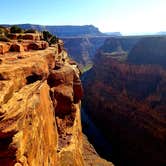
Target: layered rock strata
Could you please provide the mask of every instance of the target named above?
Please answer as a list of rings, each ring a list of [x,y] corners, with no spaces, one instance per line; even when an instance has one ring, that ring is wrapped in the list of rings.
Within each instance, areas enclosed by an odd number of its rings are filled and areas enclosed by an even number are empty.
[[[83,77],[85,94],[84,108],[89,116],[91,117],[97,126],[110,141],[113,147],[112,154],[115,164],[120,165],[134,166],[141,165],[149,165],[153,166],[166,164],[165,156],[166,152],[165,148],[166,146],[166,116],[165,112],[166,104],[166,73],[165,69],[159,65],[142,65],[128,64],[125,62],[119,62],[110,55],[100,52],[96,55],[94,68],[92,69]]]
[[[83,154],[82,127],[81,125],[80,112],[81,100],[83,93],[80,77],[80,71],[74,61],[70,60],[67,53],[63,47],[63,42],[58,43],[51,47],[47,47],[47,43],[42,41],[28,40],[22,40],[20,44],[15,44],[19,41],[12,40],[11,43],[2,43],[2,46],[7,46],[8,50],[3,47],[0,57],[0,166],[52,166],[83,166],[89,165],[84,161]],[[41,50],[40,43],[45,43]],[[29,46],[32,50],[29,51]]]

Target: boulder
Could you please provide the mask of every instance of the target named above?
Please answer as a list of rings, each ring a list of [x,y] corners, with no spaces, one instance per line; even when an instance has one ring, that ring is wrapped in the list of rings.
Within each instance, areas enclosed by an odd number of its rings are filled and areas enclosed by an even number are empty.
[[[14,43],[10,46],[10,51],[13,52],[23,52],[24,50],[24,48],[22,44]]]
[[[78,103],[81,99],[83,95],[83,91],[80,79],[77,73],[76,74],[76,70],[74,70],[72,65],[70,65],[64,64],[63,66],[56,70],[52,70],[48,78],[48,83],[52,89],[53,93],[53,100],[56,100],[57,102],[57,106],[55,109],[56,114],[67,114],[71,112],[72,110],[72,104],[74,103]]]
[[[49,46],[47,42],[43,41],[39,41],[37,42],[33,42],[29,43],[28,47],[27,45],[27,50],[43,50],[47,48]]]
[[[27,40],[35,40],[39,41],[40,39],[40,34],[38,33],[25,33],[27,34],[22,35],[22,39]]]
[[[17,40],[17,39],[20,34],[15,33],[11,33],[7,35],[7,37],[13,40]]]

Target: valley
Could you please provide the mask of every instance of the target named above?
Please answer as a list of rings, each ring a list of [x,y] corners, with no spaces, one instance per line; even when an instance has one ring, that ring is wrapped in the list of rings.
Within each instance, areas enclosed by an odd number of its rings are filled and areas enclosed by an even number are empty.
[[[14,108],[13,103],[15,103],[14,95],[18,93],[24,94],[32,84],[38,84],[43,85],[47,92],[48,102],[51,106],[51,110],[55,110],[55,117],[51,113],[49,118],[56,126],[51,125],[51,131],[56,139],[53,143],[59,146],[53,146],[57,151],[51,159],[53,163],[57,162],[60,166],[72,161],[75,165],[95,165],[99,164],[106,166],[115,164],[115,166],[145,166],[149,165],[154,166],[162,166],[166,164],[165,156],[166,152],[166,114],[165,110],[166,106],[166,51],[165,47],[166,43],[166,37],[157,35],[155,36],[112,36],[101,33],[98,29],[93,26],[77,26],[63,27],[59,26],[53,28],[54,32],[50,30],[53,33],[59,32],[59,36],[54,36],[54,43],[52,46],[48,37],[47,41],[43,41],[41,32],[26,33],[16,34],[9,34],[5,39],[4,34],[8,33],[8,28],[2,29],[1,46],[0,51],[1,55],[1,59],[0,63],[2,67],[0,77],[2,83],[5,83],[10,75],[14,89],[8,89],[6,84],[1,87],[5,86],[7,95],[2,90],[2,102],[5,106],[1,107],[2,116],[1,124],[3,127],[5,115],[4,112],[7,104]],[[11,163],[16,162],[20,162],[20,156],[14,154],[22,149],[16,145],[16,150],[12,152],[12,158]],[[23,24],[22,27],[36,28],[40,31],[51,28],[46,26]],[[9,141],[4,139],[3,130],[0,138],[5,142],[5,147],[10,147],[11,140]],[[2,159],[4,163],[9,162],[9,151],[7,156],[2,152]],[[15,66],[12,72],[5,67],[5,74],[3,66],[10,65]],[[29,149],[26,161],[32,162],[30,155],[31,151]],[[34,93],[43,96],[43,91],[38,92],[35,88]],[[17,72],[19,73],[20,80],[15,77]],[[25,98],[23,101],[36,102]],[[82,107],[81,109],[80,101],[83,95]],[[41,118],[45,118],[44,111]],[[14,102],[8,103],[11,98]],[[20,126],[16,129],[21,132]],[[10,139],[16,136],[13,133]],[[45,124],[40,123],[45,129]],[[14,76],[9,74],[15,72]],[[30,66],[24,67],[29,63]],[[42,138],[45,142],[49,141]],[[41,80],[45,80],[44,84]],[[7,94],[9,90],[11,94]],[[40,144],[40,140],[36,145]],[[45,155],[49,155],[50,151]],[[18,71],[15,70],[18,66]],[[81,80],[83,85],[82,90]],[[71,151],[70,147],[74,148]],[[20,66],[17,65],[19,61]],[[76,153],[78,155],[73,157]]]
[[[97,127],[101,130],[103,135],[109,140],[112,146],[112,151],[111,156],[115,165],[136,166],[142,165],[144,166],[149,165],[154,166],[159,165],[161,166],[166,164],[165,156],[166,152],[165,150],[166,144],[166,114],[165,110],[166,106],[166,73],[164,61],[166,54],[164,54],[165,49],[161,49],[162,45],[164,45],[165,37],[144,37],[131,44],[129,44],[127,48],[122,45],[121,40],[108,38],[95,55],[93,68],[83,75],[82,80],[85,93],[83,103],[83,107],[88,115],[90,116]],[[126,59],[123,59],[122,51],[126,51],[128,55]],[[149,50],[152,50],[153,54],[149,54]],[[116,52],[116,57],[111,53]],[[146,45],[141,43],[145,41]],[[109,151],[104,154],[108,155]]]

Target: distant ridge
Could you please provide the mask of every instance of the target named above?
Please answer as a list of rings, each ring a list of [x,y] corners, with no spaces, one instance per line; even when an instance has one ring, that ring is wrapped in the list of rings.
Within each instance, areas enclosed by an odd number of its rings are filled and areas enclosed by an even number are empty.
[[[166,35],[166,31],[160,31],[162,32],[158,32],[157,35]]]
[[[122,36],[123,35],[119,32],[105,32],[105,34],[111,36],[116,36],[114,37],[118,36]]]
[[[18,26],[24,29],[35,29],[39,31],[47,30],[48,31],[52,33],[52,34],[62,38],[65,37],[70,37],[87,36],[101,36],[105,35],[104,33],[100,32],[98,28],[92,25],[85,25],[81,26],[69,25],[56,26],[52,25],[45,25],[29,24],[15,24]],[[8,27],[13,25],[7,24],[2,24],[2,26]]]

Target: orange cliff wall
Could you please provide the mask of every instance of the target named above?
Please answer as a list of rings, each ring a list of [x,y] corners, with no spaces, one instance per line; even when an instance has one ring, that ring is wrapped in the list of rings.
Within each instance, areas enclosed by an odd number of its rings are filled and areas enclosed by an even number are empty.
[[[0,165],[14,165],[12,164],[21,165],[50,165],[55,165],[57,158],[55,151],[57,146],[57,136],[53,109],[51,101],[49,95],[49,88],[46,82],[40,83],[42,82],[38,81],[32,84],[27,85],[22,88],[17,92],[14,93],[7,103],[3,104],[1,110],[1,116],[0,129],[1,127],[0,135],[1,147],[0,154],[1,156],[0,161]]]
[[[75,62],[68,58],[68,54],[63,47],[64,43],[61,39],[58,43],[51,47],[48,47],[48,43],[38,40],[30,40],[28,37],[28,40],[22,40],[18,42],[17,39],[11,39],[10,42],[0,42],[0,166],[65,166],[69,165],[74,166],[94,166],[98,164],[106,166],[113,166],[113,164],[100,158],[93,148],[86,139],[82,139],[82,131],[80,111],[81,99],[83,95],[83,91],[80,79],[80,71]]]
[[[82,87],[79,78],[79,71],[76,64],[70,65],[70,60],[68,57],[66,52],[62,49],[60,53],[58,50],[58,43],[54,47],[50,47],[43,50],[27,51],[15,52],[17,49],[12,52],[7,51],[7,52],[0,55],[0,133],[0,166],[38,166],[45,165],[57,166],[68,164],[78,166],[84,165],[82,154],[82,134],[80,114],[80,100],[82,96]],[[55,84],[51,85],[52,79],[47,80],[51,72],[58,73],[59,78],[64,77],[63,81],[58,85]]]

